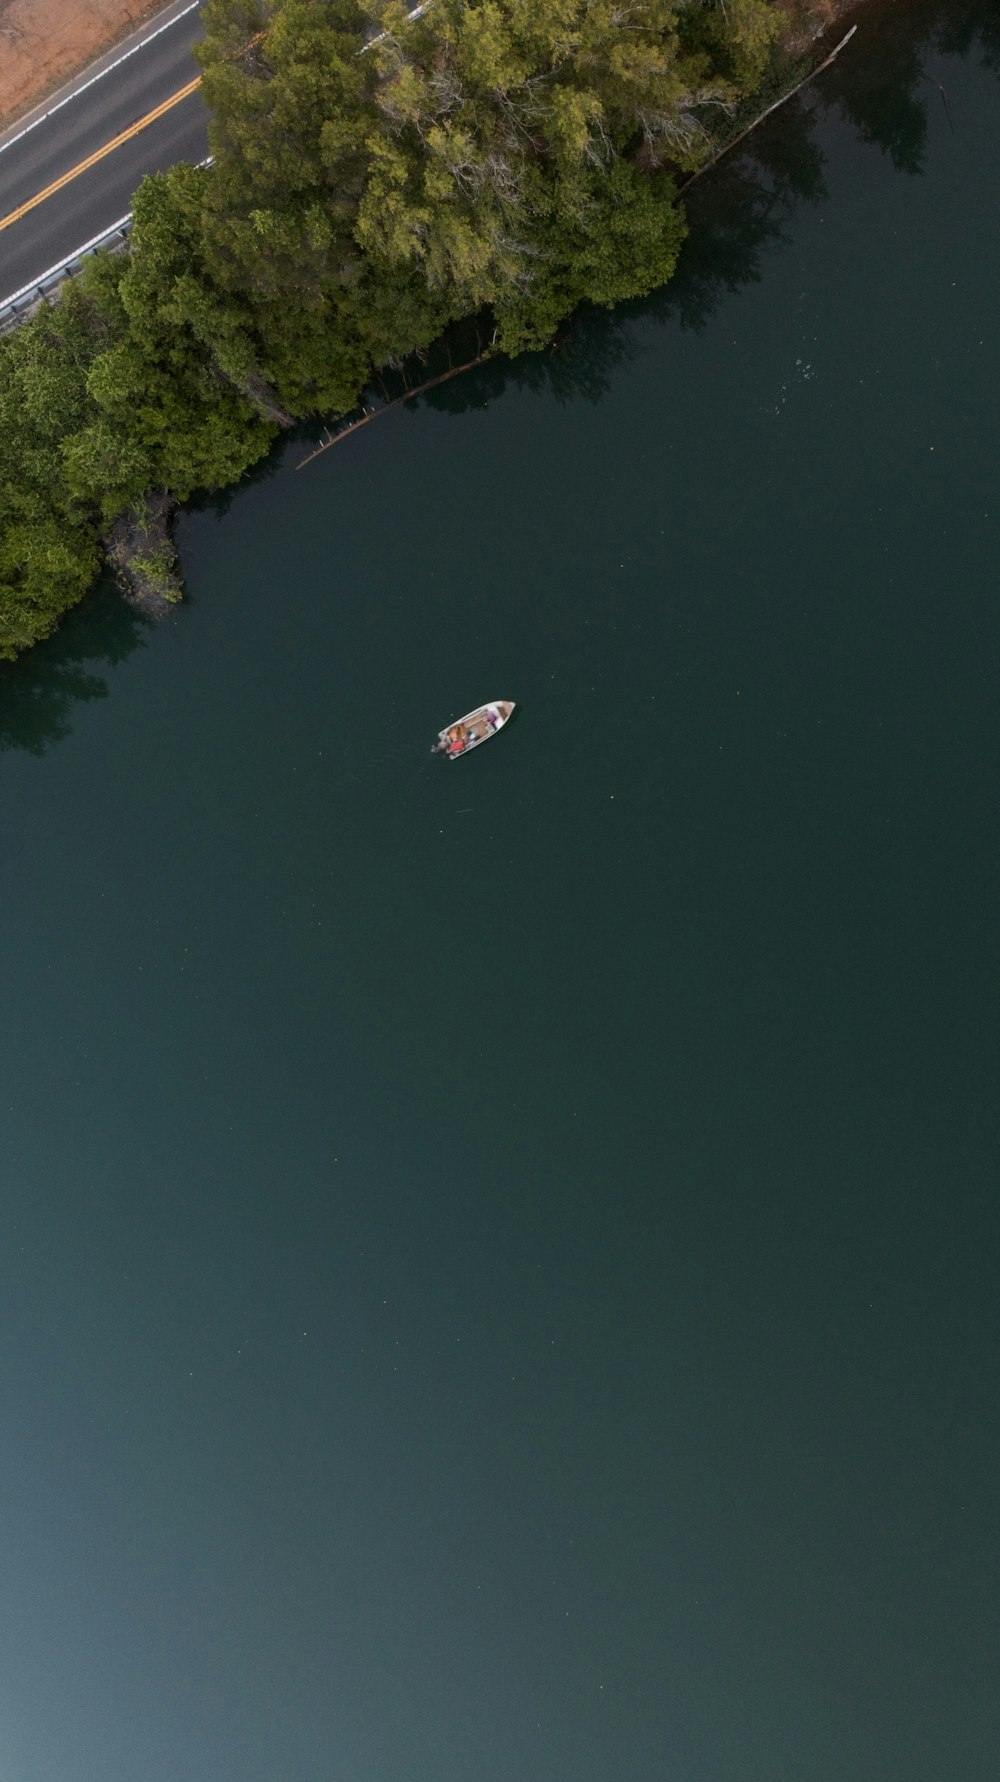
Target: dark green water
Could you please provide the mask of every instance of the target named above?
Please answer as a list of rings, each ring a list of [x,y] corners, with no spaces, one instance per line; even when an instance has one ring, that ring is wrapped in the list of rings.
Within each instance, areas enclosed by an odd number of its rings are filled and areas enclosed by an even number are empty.
[[[179,526],[191,604],[153,633],[98,596],[50,647],[4,678],[3,1291],[0,1359],[3,1775],[28,1782],[991,1782],[998,1772],[997,852],[998,81],[972,54],[920,50],[927,76],[895,19],[897,53],[876,32],[808,113],[790,112],[759,145],[773,173],[736,163],[701,191],[686,277],[664,298],[575,326],[556,356],[469,377],[293,473],[297,446],[273,476]],[[508,733],[456,766],[428,758],[439,725],[485,697],[521,705]]]

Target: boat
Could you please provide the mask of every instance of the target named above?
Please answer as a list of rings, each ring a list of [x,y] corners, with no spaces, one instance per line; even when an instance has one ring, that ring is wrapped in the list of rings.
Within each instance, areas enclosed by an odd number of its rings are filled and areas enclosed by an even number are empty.
[[[456,759],[489,738],[505,725],[515,709],[514,701],[496,700],[481,706],[448,726],[440,732],[433,749],[446,755],[451,759]]]

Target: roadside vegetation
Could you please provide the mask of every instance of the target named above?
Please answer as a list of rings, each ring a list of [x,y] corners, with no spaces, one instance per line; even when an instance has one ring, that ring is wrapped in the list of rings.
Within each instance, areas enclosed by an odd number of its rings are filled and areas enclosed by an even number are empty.
[[[12,657],[52,631],[62,613],[83,596],[105,556],[157,600],[178,590],[166,524],[171,504],[230,483],[263,457],[280,431],[303,419],[349,412],[374,372],[425,348],[458,318],[485,311],[495,349],[508,354],[544,344],[579,303],[611,305],[669,280],[685,234],[677,182],[714,155],[756,93],[781,79],[791,35],[808,40],[809,18],[766,0],[437,0],[416,20],[398,0],[207,0],[202,54],[215,164],[146,179],[136,196],[130,251],[95,257],[61,297],[0,343],[0,656]]]

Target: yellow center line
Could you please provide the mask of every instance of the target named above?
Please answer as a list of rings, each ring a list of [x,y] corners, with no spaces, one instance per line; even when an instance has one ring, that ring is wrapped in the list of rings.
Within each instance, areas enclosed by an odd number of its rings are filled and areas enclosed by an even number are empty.
[[[203,76],[199,75],[117,136],[98,149],[87,158],[0,220],[0,232],[15,223],[37,206],[85,172],[124,143],[132,139],[200,87]]]

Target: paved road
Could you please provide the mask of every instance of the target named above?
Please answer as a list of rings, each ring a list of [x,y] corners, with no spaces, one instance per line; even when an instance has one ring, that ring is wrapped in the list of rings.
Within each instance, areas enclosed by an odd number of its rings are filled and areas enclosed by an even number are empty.
[[[191,49],[201,31],[197,7],[158,29],[172,14],[165,12],[56,97],[56,108],[25,132],[23,123],[0,137],[0,220],[8,215],[193,80],[198,72]],[[145,173],[164,170],[178,160],[201,161],[208,154],[208,114],[197,90],[150,125],[0,232],[0,302],[40,276],[129,212],[133,192]],[[93,80],[93,75],[107,63],[118,63]],[[134,45],[141,45],[123,61],[117,60]]]

